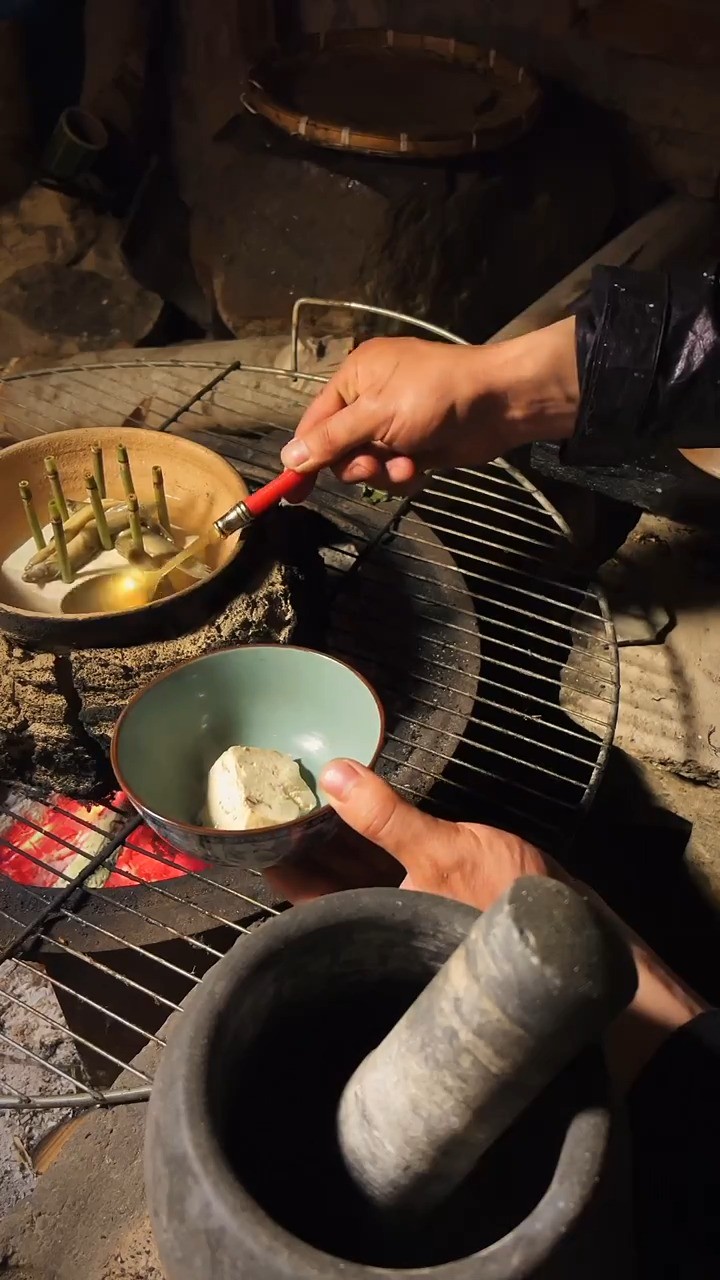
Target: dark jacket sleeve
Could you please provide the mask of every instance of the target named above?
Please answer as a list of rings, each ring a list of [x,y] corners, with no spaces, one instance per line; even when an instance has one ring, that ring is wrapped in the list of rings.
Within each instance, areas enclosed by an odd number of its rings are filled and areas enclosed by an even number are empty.
[[[567,464],[609,466],[643,458],[664,445],[686,448],[720,446],[720,296],[717,271],[670,274],[601,267],[594,271],[589,291],[576,314],[576,340],[581,399],[576,430],[562,452]]]
[[[638,1280],[709,1280],[720,1275],[720,1013],[714,1011],[699,1016],[667,1041],[636,1082],[629,1099],[629,1118],[631,1131],[636,1245],[639,1257]]]

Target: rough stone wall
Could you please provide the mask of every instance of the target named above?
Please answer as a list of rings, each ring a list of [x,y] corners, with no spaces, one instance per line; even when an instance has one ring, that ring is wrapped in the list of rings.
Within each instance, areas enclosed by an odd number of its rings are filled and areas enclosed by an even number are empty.
[[[715,0],[297,0],[300,21],[306,30],[318,31],[335,26],[375,25],[463,37],[489,44],[618,115],[618,122],[632,155],[673,186],[704,198],[717,196],[720,166],[720,7]]]

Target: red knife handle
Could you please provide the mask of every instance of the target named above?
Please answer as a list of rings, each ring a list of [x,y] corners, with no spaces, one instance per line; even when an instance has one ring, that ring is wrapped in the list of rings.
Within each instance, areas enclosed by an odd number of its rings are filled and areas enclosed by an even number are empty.
[[[260,516],[283,500],[301,491],[308,483],[308,476],[291,470],[287,470],[244,500],[244,505],[246,509],[253,518]]]

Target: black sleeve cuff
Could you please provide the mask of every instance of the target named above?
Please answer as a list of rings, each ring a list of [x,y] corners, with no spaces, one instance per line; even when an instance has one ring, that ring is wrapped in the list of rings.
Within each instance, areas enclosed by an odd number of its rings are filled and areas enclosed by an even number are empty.
[[[720,334],[717,271],[673,274],[639,272],[623,268],[598,267],[594,270],[590,290],[578,308],[576,319],[576,346],[581,397],[575,434],[563,449],[563,458],[569,465],[614,466],[646,457],[665,445],[690,448],[720,446]]]
[[[593,272],[590,290],[576,314],[576,341],[581,397],[575,433],[563,450],[565,460],[571,465],[614,466],[626,461],[640,451],[643,425],[652,396],[668,305],[668,283],[666,275],[600,267]]]

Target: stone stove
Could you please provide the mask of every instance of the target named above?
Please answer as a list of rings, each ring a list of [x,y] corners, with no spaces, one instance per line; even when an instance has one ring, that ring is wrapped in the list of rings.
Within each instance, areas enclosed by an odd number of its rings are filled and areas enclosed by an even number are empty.
[[[312,644],[321,643],[365,672],[378,688],[388,711],[388,736],[379,768],[405,795],[442,816],[478,818],[516,829],[554,847],[567,843],[596,787],[607,756],[616,691],[612,629],[603,603],[581,574],[566,576],[557,555],[565,544],[564,525],[541,495],[511,467],[495,465],[434,480],[414,504],[374,503],[324,477],[306,510],[281,512],[286,540],[263,564],[294,563],[297,571],[294,617],[275,617],[272,625]],[[10,1070],[0,1083],[1,1104],[13,1109],[86,1106],[146,1096],[152,1078],[136,1056],[143,1044],[162,1045],[164,1020],[215,959],[284,904],[260,878],[221,867],[179,867],[171,850],[148,844],[145,831],[127,811],[75,813],[70,831],[63,796],[46,796],[29,815],[14,794],[0,798],[0,945],[21,974],[44,973],[47,993],[58,1003],[37,1013],[40,1078],[28,1085]],[[196,353],[186,361],[106,361],[43,374],[25,373],[2,384],[0,398],[8,425],[32,433],[40,420],[72,426],[80,418],[110,425],[136,415],[141,423],[181,432],[220,451],[238,466],[251,487],[271,478],[279,450],[316,385],[305,368],[300,379],[287,369],[203,362]],[[578,655],[596,704],[583,726],[569,720],[559,705],[562,667],[572,646],[572,620],[577,606],[602,619],[602,637]],[[75,721],[102,740],[109,727],[109,707],[92,723],[91,658],[63,655],[73,679]],[[40,840],[50,841],[58,874],[40,884],[12,879],[7,855],[31,865]],[[62,868],[87,848],[85,871],[68,879]],[[50,1049],[48,1035],[69,1046],[70,1058],[60,1060]],[[102,867],[113,870],[101,885],[89,879]],[[327,614],[314,572],[319,572],[327,589]],[[0,971],[0,990],[15,993]],[[353,847],[339,851],[352,866]]]
[[[296,566],[266,560],[264,566],[255,564],[240,593],[197,630],[178,637],[130,647],[74,650],[54,653],[31,650],[10,637],[0,635],[0,777],[9,782],[22,782],[89,800],[107,791],[111,778],[108,756],[113,725],[130,697],[147,682],[178,663],[231,645],[258,642],[284,643],[313,629],[306,620],[319,615],[320,603],[309,589],[308,574]]]

